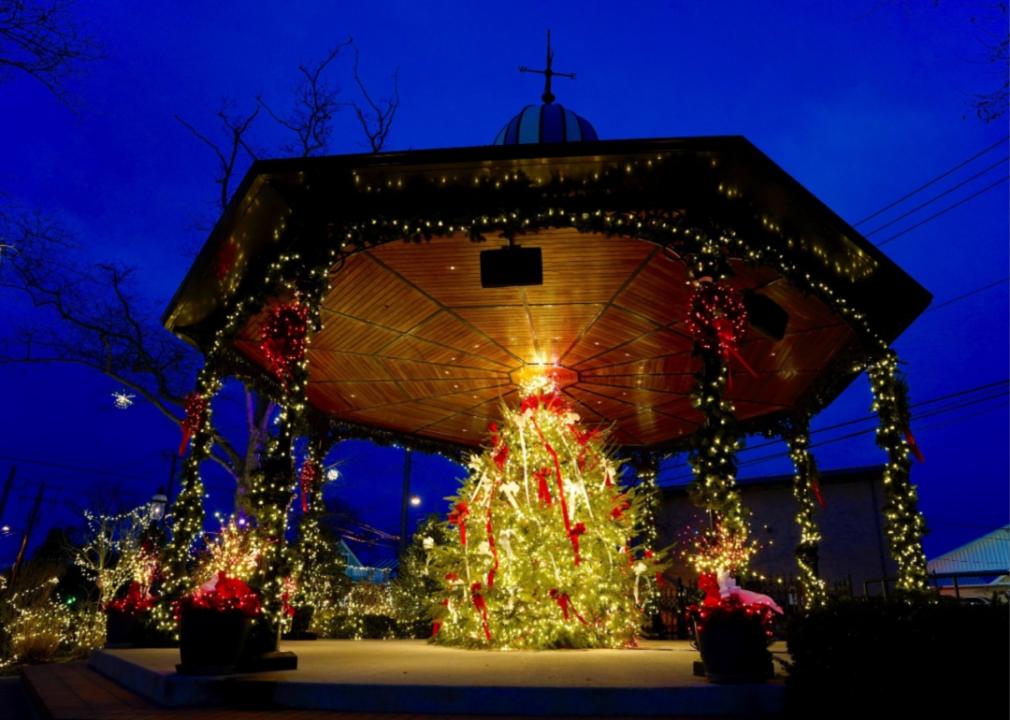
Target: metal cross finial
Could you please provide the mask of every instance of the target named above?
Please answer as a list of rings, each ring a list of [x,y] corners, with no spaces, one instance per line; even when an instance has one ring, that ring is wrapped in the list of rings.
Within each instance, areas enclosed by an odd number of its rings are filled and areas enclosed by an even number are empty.
[[[519,72],[536,73],[545,75],[545,88],[541,98],[545,104],[551,103],[556,99],[551,90],[551,79],[555,76],[576,79],[575,73],[565,73],[557,72],[552,70],[553,51],[551,50],[550,29],[547,32],[547,45],[546,66],[544,70],[533,69],[523,66],[519,67]]]

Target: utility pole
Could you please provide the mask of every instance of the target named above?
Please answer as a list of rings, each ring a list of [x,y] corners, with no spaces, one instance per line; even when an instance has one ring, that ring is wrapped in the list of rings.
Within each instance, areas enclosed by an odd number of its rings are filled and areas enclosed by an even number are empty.
[[[38,517],[44,493],[45,485],[43,482],[39,487],[27,520],[20,547],[11,571],[11,576],[12,580],[17,574],[26,552],[29,541]]]
[[[15,465],[10,469],[1,494],[0,495],[0,519],[2,519],[11,490],[13,485],[13,481],[16,473],[17,466]]]
[[[407,546],[408,528],[408,513],[410,494],[410,486],[412,467],[412,450],[406,450],[404,459],[403,480],[401,506],[399,551],[401,555],[405,550]]]

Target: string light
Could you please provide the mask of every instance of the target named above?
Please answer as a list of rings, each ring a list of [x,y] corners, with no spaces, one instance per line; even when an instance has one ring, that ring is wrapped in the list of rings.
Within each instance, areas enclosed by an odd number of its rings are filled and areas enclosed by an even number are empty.
[[[867,367],[873,398],[872,408],[878,415],[880,423],[876,433],[876,442],[887,454],[888,459],[883,471],[885,531],[891,555],[897,563],[897,590],[908,593],[924,593],[928,591],[928,569],[921,541],[926,528],[924,519],[919,510],[916,490],[910,481],[909,443],[906,438],[910,436],[907,388],[899,376],[897,354],[890,352]]]
[[[658,153],[652,158],[599,163],[588,173],[572,177],[536,168],[496,175],[485,167],[469,177],[394,177],[388,184],[369,179],[376,169],[353,170],[334,184],[351,199],[344,206],[347,218],[320,229],[289,226],[290,208],[279,217],[272,233],[293,248],[279,253],[247,296],[238,296],[238,289],[249,285],[234,271],[225,290],[223,319],[204,348],[207,362],[197,378],[196,392],[209,400],[219,389],[223,370],[246,367],[233,346],[244,323],[264,307],[268,297],[298,297],[307,312],[303,349],[320,326],[319,307],[332,271],[340,268],[351,253],[397,240],[421,241],[462,232],[478,242],[494,231],[509,237],[551,228],[573,228],[583,233],[619,234],[658,243],[684,258],[693,277],[707,264],[730,257],[773,268],[800,290],[816,296],[850,325],[863,345],[865,360],[856,360],[855,372],[888,347],[867,316],[844,296],[851,282],[875,274],[879,264],[844,236],[829,251],[820,239],[807,239],[755,209],[743,193],[720,177],[719,163],[701,157],[694,168],[686,156]],[[249,369],[241,373],[282,403],[277,435],[267,442],[262,471],[253,478],[249,495],[257,531],[272,539],[260,582],[268,622],[280,618],[281,579],[291,563],[283,541],[288,505],[294,488],[292,450],[295,433],[302,431],[307,408],[307,352],[299,352],[277,386]],[[692,400],[706,419],[692,450],[696,498],[730,528],[744,529],[747,521],[735,487],[735,456],[738,444],[732,405],[722,397],[728,377],[726,363],[718,354],[702,349],[703,365]],[[199,463],[209,455],[213,437],[209,406],[193,436],[193,447],[184,467],[182,492],[175,508],[172,540],[166,554],[166,587],[176,592],[187,583],[185,570],[189,551],[204,519]],[[398,435],[329,418],[330,430],[344,437],[364,437],[382,443],[395,443]],[[675,188],[684,188],[696,201],[691,210],[640,210],[644,207],[662,207]],[[819,411],[830,399],[834,378],[822,381],[809,395],[807,411]],[[414,444],[459,459],[460,447],[415,438]],[[915,564],[907,550],[899,565]],[[393,204],[387,195],[410,192]],[[658,193],[659,203],[645,202],[649,193]],[[428,214],[431,207],[447,208],[436,216]],[[401,208],[401,217],[390,216],[391,207]]]
[[[111,394],[113,400],[114,408],[121,410],[125,410],[130,408],[134,403],[135,394],[128,394],[125,390],[112,392]]]

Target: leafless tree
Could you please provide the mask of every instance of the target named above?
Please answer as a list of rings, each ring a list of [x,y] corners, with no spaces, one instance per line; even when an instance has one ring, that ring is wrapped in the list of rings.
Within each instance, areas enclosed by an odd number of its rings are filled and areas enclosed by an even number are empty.
[[[73,240],[60,224],[42,215],[8,213],[0,216],[0,238],[16,247],[0,268],[0,287],[21,291],[36,309],[51,312],[57,322],[30,323],[16,329],[0,343],[0,364],[75,364],[95,369],[143,398],[174,424],[181,424],[185,396],[197,366],[196,354],[160,327],[156,309],[145,304],[133,289],[131,268],[104,263],[88,267],[75,256]],[[218,435],[212,458],[237,478],[242,472],[242,459],[225,437]]]
[[[399,106],[398,73],[398,67],[392,75],[392,89],[391,96],[374,101],[360,75],[359,68],[359,51],[355,47],[355,58],[353,72],[355,81],[367,107],[363,107],[357,103],[351,103],[373,153],[378,153],[384,148]]]
[[[347,40],[333,47],[322,60],[310,67],[299,65],[300,80],[294,91],[293,107],[287,117],[282,117],[271,108],[261,96],[257,98],[258,102],[279,125],[293,134],[297,141],[282,148],[288,153],[308,157],[326,149],[332,132],[332,120],[341,107],[339,100],[339,88],[326,82],[327,70],[345,48],[353,44],[353,38]]]
[[[236,115],[233,110],[233,103],[224,100],[216,115],[227,141],[223,143],[215,142],[179,115],[175,115],[175,119],[215,153],[218,163],[218,168],[215,183],[218,187],[217,204],[220,212],[226,208],[231,196],[231,187],[238,168],[240,155],[244,152],[252,160],[257,160],[258,154],[250,145],[247,135],[259,113],[259,105],[247,115]]]
[[[43,85],[59,100],[66,102],[65,81],[74,73],[80,62],[98,59],[101,54],[97,44],[82,28],[72,13],[73,0],[51,0],[40,2],[33,0],[0,0],[0,74],[24,72]]]
[[[1003,36],[999,41],[993,44],[986,44],[987,61],[997,67],[1002,79],[1002,84],[995,90],[989,93],[979,94],[974,97],[974,104],[977,117],[987,123],[991,123],[1005,117],[1010,107],[1010,76],[1008,76],[1008,65],[1010,65],[1010,34]],[[1000,3],[999,6],[1005,21],[1007,13],[1007,3]]]

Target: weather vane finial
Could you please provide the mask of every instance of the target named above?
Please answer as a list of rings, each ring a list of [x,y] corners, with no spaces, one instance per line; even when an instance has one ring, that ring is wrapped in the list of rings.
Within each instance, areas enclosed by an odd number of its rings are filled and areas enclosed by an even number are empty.
[[[556,99],[551,89],[551,79],[555,76],[576,79],[575,73],[564,73],[553,71],[552,67],[553,53],[551,46],[551,34],[549,29],[547,32],[547,45],[546,66],[544,70],[533,69],[523,66],[518,67],[520,72],[544,74],[545,78],[545,87],[542,95],[542,99],[545,104],[551,103]]]

